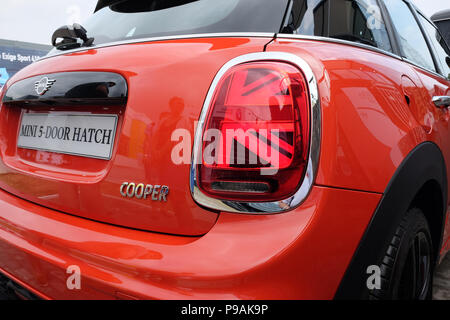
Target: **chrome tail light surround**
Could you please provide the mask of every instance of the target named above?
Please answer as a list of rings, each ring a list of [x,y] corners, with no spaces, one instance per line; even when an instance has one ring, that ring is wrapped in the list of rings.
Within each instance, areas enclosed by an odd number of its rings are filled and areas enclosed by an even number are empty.
[[[310,66],[305,60],[294,54],[281,52],[264,52],[260,53],[253,53],[240,56],[231,60],[222,67],[215,77],[206,97],[195,134],[190,174],[190,188],[192,196],[196,203],[209,209],[227,212],[251,214],[273,214],[285,212],[294,209],[303,203],[310,193],[316,177],[320,154],[321,136],[321,113],[320,100],[317,80]],[[307,82],[310,102],[310,137],[308,161],[305,175],[301,184],[296,192],[292,197],[280,201],[270,202],[251,202],[233,201],[214,198],[207,195],[200,189],[197,179],[198,175],[197,169],[197,165],[202,157],[202,145],[203,141],[202,137],[211,102],[217,87],[220,81],[227,71],[235,66],[249,62],[260,62],[283,62],[291,64],[297,67],[304,75]]]

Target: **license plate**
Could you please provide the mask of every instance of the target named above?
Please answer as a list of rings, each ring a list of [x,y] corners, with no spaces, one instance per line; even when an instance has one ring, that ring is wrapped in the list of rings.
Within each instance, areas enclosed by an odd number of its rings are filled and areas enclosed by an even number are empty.
[[[107,160],[111,160],[115,138],[118,119],[117,115],[91,115],[69,114],[35,114],[23,113],[19,130],[18,145],[19,148],[44,151]]]

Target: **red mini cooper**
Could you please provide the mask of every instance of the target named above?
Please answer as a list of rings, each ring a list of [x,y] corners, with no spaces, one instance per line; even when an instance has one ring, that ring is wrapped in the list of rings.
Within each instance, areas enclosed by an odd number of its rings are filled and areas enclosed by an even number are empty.
[[[70,299],[429,299],[434,268],[450,248],[449,198],[450,146],[450,50],[433,23],[409,1],[397,0],[124,0],[99,2],[95,13],[84,24],[62,27],[53,34],[53,52],[13,76],[2,89],[0,113],[0,286],[24,298]]]

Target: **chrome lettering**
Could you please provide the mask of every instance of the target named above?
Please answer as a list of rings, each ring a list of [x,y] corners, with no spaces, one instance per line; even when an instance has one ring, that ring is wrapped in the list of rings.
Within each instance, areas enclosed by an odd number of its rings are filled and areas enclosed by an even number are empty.
[[[129,198],[134,198],[146,200],[149,199],[153,201],[167,202],[167,198],[169,194],[169,187],[164,185],[163,186],[159,185],[154,186],[150,184],[138,183],[140,184],[124,182],[120,187],[120,193],[122,197]]]
[[[124,192],[124,188],[128,186],[128,182],[124,182],[121,186],[120,188],[120,192],[123,197],[126,197],[127,195],[125,191]]]

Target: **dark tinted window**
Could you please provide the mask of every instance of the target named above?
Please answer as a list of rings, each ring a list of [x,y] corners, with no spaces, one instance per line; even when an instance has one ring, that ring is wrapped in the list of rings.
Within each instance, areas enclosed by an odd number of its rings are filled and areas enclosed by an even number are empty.
[[[435,71],[434,63],[427,44],[419,26],[410,9],[406,3],[401,0],[387,0],[385,3],[390,15],[398,36],[403,56],[418,65],[430,70]]]
[[[450,20],[443,20],[435,22],[439,29],[447,44],[450,46]]]
[[[287,6],[288,0],[228,0],[224,1],[212,0],[126,0],[114,5],[108,6],[98,11],[85,22],[84,26],[88,32],[88,36],[95,38],[95,44],[138,38],[207,33],[238,32],[279,32]]]
[[[392,51],[387,31],[378,6],[375,0],[294,0],[294,2],[288,25],[283,31],[287,33],[328,37],[358,42],[380,48],[387,51]]]
[[[449,50],[444,40],[436,28],[429,21],[419,14],[420,19],[422,25],[423,25],[428,36],[431,41],[437,56],[436,56],[439,61],[440,66],[442,71],[441,74],[450,79],[450,68],[448,65],[446,60],[448,56],[450,56]]]

